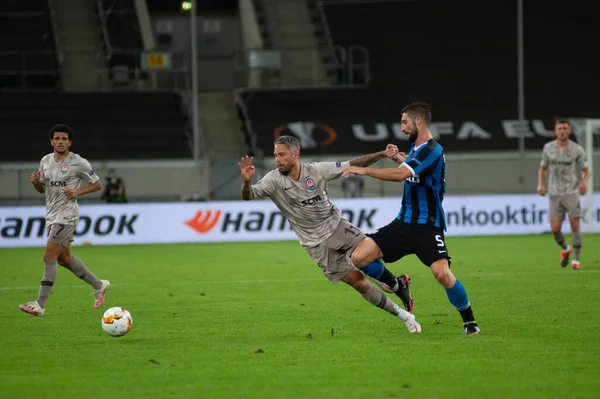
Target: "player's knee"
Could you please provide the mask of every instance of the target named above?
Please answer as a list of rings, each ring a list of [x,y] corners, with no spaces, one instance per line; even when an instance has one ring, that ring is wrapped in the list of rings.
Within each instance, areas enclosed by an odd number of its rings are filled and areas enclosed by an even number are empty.
[[[43,261],[46,262],[50,262],[57,261],[59,256],[55,252],[51,251],[45,251],[43,255]]]
[[[444,259],[445,260],[439,260],[435,262],[431,265],[431,269],[434,276],[437,281],[442,285],[446,286],[451,283],[454,277],[448,265],[448,261]]]
[[[352,253],[350,258],[353,265],[360,268],[365,266],[369,263],[364,261],[365,260],[364,256],[361,251],[357,247]]]
[[[378,259],[382,257],[377,255],[370,246],[369,239],[364,239],[358,243],[351,256],[351,260],[354,266],[361,268]]]
[[[580,223],[579,219],[571,219],[570,221],[571,231],[574,232],[579,232],[580,230]]]
[[[60,266],[67,267],[72,263],[72,257],[70,256],[62,256],[58,258],[58,263]]]

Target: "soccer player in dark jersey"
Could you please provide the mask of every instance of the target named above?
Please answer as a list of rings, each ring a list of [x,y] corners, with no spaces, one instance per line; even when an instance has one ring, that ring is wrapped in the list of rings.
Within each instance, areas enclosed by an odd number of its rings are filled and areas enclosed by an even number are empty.
[[[450,258],[443,234],[446,229],[444,211],[442,204],[445,191],[445,159],[442,146],[434,140],[430,130],[431,112],[428,103],[416,102],[402,108],[402,130],[408,137],[412,147],[406,157],[395,157],[401,164],[398,168],[377,169],[353,166],[345,167],[341,175],[355,174],[369,176],[382,180],[404,182],[404,191],[400,211],[394,220],[358,244],[351,257],[353,264],[360,268],[380,258],[387,263],[394,262],[409,254],[416,254],[422,263],[430,267],[435,278],[445,289],[449,300],[461,315],[465,334],[478,334],[480,330],[475,320],[466,289],[450,270]]]

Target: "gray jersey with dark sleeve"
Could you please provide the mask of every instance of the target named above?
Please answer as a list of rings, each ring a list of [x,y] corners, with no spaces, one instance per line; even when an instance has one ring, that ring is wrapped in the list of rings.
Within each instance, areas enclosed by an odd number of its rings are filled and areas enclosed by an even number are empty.
[[[70,152],[66,158],[57,162],[54,158],[54,152],[43,157],[40,163],[40,180],[45,186],[46,208],[46,225],[56,224],[76,225],[79,218],[79,213],[77,199],[68,199],[64,191],[65,188],[80,188],[96,182],[99,178],[92,169],[90,163],[85,159],[75,153]]]
[[[582,170],[586,165],[585,153],[582,147],[578,144],[569,140],[568,144],[561,148],[555,140],[544,145],[542,157],[541,166],[547,169],[548,173],[548,194],[554,196],[560,196],[578,193],[578,187],[579,181],[578,172]]]
[[[329,200],[327,192],[328,181],[341,177],[341,172],[344,167],[349,166],[349,162],[316,162],[312,163],[301,163],[301,171],[299,180],[295,180],[281,173],[277,169],[269,172],[257,183],[252,186],[254,198],[269,197],[288,220],[303,246],[310,247],[318,245],[333,234],[341,219],[341,211]]]

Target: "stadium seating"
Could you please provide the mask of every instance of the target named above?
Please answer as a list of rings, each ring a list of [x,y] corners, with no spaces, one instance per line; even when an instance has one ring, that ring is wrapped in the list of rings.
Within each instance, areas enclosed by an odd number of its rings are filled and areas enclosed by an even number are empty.
[[[552,7],[542,7],[531,2],[523,2],[525,23],[524,30],[525,44],[524,75],[527,92],[525,99],[526,107],[529,113],[535,115],[551,114],[555,116],[592,117],[600,117],[597,98],[600,91],[600,59],[597,55],[600,41],[600,32],[598,28],[597,16],[589,7],[589,3],[583,0],[571,0],[568,5],[559,11]]]
[[[498,2],[434,2],[418,1],[410,1],[371,3],[367,4],[327,1],[322,4],[334,43],[346,47],[359,44],[369,50],[371,62],[371,81],[373,85],[398,86],[435,86],[438,92],[462,88],[474,81],[473,77],[493,76],[494,85],[501,88],[509,78],[514,79],[516,56],[514,49],[516,38],[515,10]],[[494,15],[494,18],[482,18],[481,15]]]
[[[94,160],[174,159],[188,158],[192,156],[188,138],[189,124],[182,108],[182,99],[178,94],[162,92],[63,93],[29,92],[24,93],[0,94],[0,123],[6,133],[15,138],[16,146],[2,146],[0,150],[0,160],[7,162],[37,161],[44,155],[52,151],[48,141],[47,133],[51,126],[58,123],[65,123],[72,127],[76,133],[73,144],[72,151]]]
[[[423,0],[371,2],[339,0],[306,0],[309,4],[318,1],[323,9],[334,44],[346,47],[360,45],[368,50],[370,59],[370,85],[375,88],[395,89],[406,97],[407,101],[425,100],[439,104],[459,105],[466,110],[491,110],[506,117],[517,117],[518,69],[517,2],[464,0],[458,1],[427,1]],[[527,115],[538,117],[549,114],[585,117],[597,115],[595,93],[600,92],[600,61],[595,50],[600,39],[594,14],[585,0],[573,0],[559,13],[554,7],[528,2],[523,2],[524,86]]]
[[[33,0],[29,1],[13,0],[3,0],[0,4],[0,54],[0,84],[3,90],[12,89],[53,89],[59,87],[59,76],[58,59],[47,0]]]

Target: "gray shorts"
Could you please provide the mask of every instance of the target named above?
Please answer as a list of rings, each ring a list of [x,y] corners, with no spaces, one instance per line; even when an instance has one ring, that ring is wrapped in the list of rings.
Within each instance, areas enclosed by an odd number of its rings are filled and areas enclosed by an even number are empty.
[[[48,241],[63,247],[67,247],[69,243],[73,241],[74,232],[76,227],[75,225],[53,224],[47,227],[48,233]]]
[[[319,266],[323,271],[326,277],[334,284],[342,279],[354,268],[351,263],[349,257],[357,244],[367,236],[343,218],[333,234],[318,246],[306,248],[310,256]]]
[[[558,220],[563,221],[565,217],[565,214],[568,214],[569,219],[582,218],[582,213],[579,194],[567,194],[569,195],[555,196],[549,196],[549,220]]]

